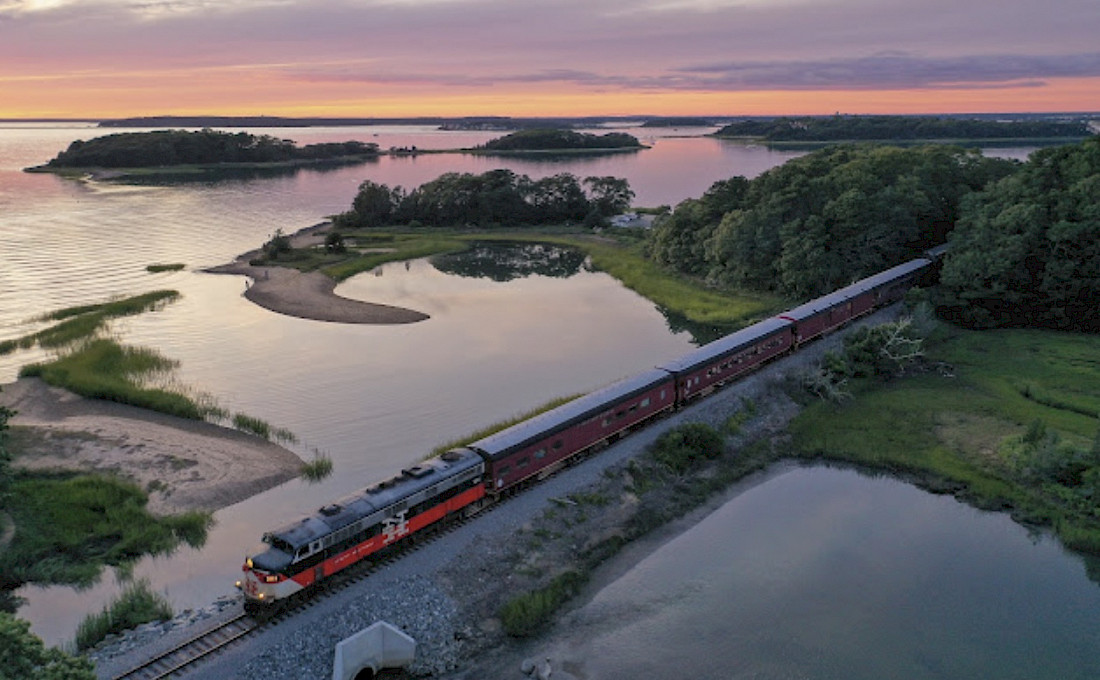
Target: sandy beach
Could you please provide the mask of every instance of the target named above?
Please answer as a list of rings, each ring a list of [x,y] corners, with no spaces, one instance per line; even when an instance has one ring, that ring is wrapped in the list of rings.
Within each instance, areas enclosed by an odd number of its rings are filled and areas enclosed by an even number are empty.
[[[184,419],[118,403],[87,399],[32,378],[1,386],[0,403],[18,412],[10,422],[16,466],[29,469],[58,469],[115,474],[131,480],[150,491],[149,510],[159,515],[195,510],[218,510],[298,476],[302,461],[295,453],[258,437],[208,423]]]
[[[251,277],[252,281],[244,295],[255,304],[275,312],[295,317],[319,321],[361,324],[401,324],[418,322],[430,318],[427,314],[404,308],[355,300],[338,296],[334,292],[336,281],[319,272],[301,272],[292,268],[275,266],[252,266],[249,261],[259,256],[260,251],[256,250],[240,255],[234,262],[204,270],[209,273],[241,275]],[[299,231],[290,237],[292,246],[296,248],[310,247],[323,243],[324,234],[331,226],[328,222]]]

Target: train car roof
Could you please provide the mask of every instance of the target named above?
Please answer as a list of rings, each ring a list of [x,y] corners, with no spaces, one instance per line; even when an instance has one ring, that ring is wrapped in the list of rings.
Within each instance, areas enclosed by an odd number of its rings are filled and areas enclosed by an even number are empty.
[[[421,462],[404,470],[398,475],[382,481],[319,509],[315,513],[268,533],[274,537],[281,539],[296,549],[373,513],[384,509],[416,493],[442,481],[461,474],[483,463],[482,459],[473,452],[459,449]]]
[[[610,405],[644,392],[662,382],[671,381],[671,376],[664,370],[652,369],[643,373],[623,379],[470,444],[469,448],[483,452],[493,458],[509,454],[533,441],[604,411]]]
[[[889,283],[896,279],[924,268],[931,264],[930,260],[923,258],[917,258],[886,270],[861,280],[854,285],[862,286],[862,290],[867,290],[881,286]]]
[[[696,367],[710,362],[722,356],[737,351],[777,332],[791,325],[789,320],[777,318],[770,318],[730,334],[696,349],[686,355],[672,361],[661,364],[659,368],[674,373],[678,373],[691,370]]]
[[[887,284],[912,272],[927,266],[930,262],[922,257],[894,267],[866,278],[857,281],[833,292],[812,300],[780,314],[779,318],[801,321],[859,295]]]

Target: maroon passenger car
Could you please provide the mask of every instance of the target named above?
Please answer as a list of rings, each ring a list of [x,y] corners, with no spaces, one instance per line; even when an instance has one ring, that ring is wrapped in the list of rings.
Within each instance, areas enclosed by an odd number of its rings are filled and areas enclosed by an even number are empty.
[[[469,448],[481,454],[487,460],[486,489],[490,494],[500,494],[515,488],[526,480],[542,477],[561,467],[572,458],[599,444],[613,440],[626,430],[675,406],[675,392],[672,377],[665,371],[654,369],[642,374],[624,379],[470,444]]]
[[[663,364],[659,367],[675,376],[678,404],[706,394],[722,384],[751,370],[770,359],[789,350],[792,344],[792,323],[783,319],[773,318],[758,323],[707,344],[676,360]]]

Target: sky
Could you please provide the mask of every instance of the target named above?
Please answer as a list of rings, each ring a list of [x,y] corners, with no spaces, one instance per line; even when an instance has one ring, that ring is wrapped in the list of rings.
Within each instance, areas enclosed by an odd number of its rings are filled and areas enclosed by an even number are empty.
[[[149,115],[253,115],[387,117],[413,116],[750,115],[1100,111],[1100,0],[0,0],[0,118],[104,118]]]

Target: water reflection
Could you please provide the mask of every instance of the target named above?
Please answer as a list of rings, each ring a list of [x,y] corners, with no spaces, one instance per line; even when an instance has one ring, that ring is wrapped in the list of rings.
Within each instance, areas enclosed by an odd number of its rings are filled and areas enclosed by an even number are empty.
[[[484,278],[499,282],[506,282],[535,275],[557,278],[568,278],[578,273],[583,266],[587,272],[592,270],[586,266],[586,255],[579,251],[549,244],[533,243],[477,243],[467,251],[436,256],[430,261],[439,272],[469,278]]]
[[[127,185],[162,186],[197,184],[207,184],[211,185],[226,182],[235,182],[292,177],[304,172],[312,172],[320,174],[331,173],[353,167],[379,163],[379,157],[364,159],[335,159],[310,163],[306,165],[279,165],[236,167],[218,167],[159,171],[155,173],[146,175],[141,174],[129,175],[116,179],[107,178],[105,181],[115,182]]]

